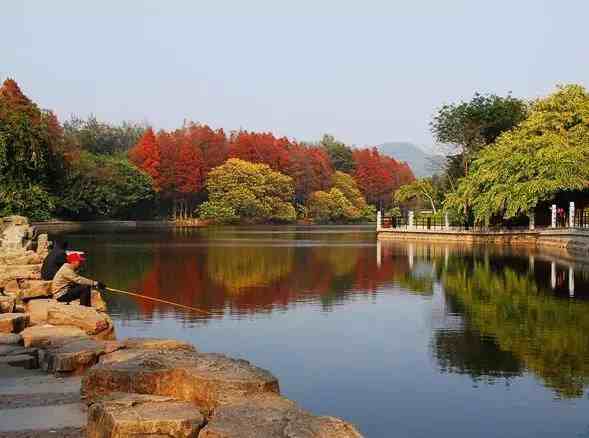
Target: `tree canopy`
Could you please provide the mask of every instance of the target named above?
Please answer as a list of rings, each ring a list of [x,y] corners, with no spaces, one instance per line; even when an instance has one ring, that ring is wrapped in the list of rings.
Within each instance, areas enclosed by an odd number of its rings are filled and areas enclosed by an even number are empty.
[[[294,185],[291,177],[272,170],[268,165],[252,163],[238,159],[233,158],[212,170],[209,174],[206,186],[209,197],[208,201],[204,202],[199,209],[201,217],[222,222],[236,220],[242,220],[250,222],[262,222],[266,221],[283,222],[288,222],[296,220],[296,213],[292,203],[294,195]]]
[[[461,180],[457,190],[447,197],[445,205],[453,210],[463,210],[465,205],[471,207],[476,223],[488,223],[493,216],[509,218],[528,213],[534,209],[539,202],[550,199],[559,191],[581,190],[586,189],[589,179],[589,105],[589,93],[579,84],[559,87],[554,94],[533,103],[528,117],[518,127],[499,136],[493,145],[480,151],[465,178]]]
[[[452,179],[457,179],[468,173],[469,165],[479,150],[495,141],[500,134],[511,129],[516,126],[526,117],[527,109],[525,102],[510,95],[503,97],[492,94],[482,94],[476,93],[470,101],[443,105],[438,111],[431,123],[431,129],[435,139],[440,143],[450,145],[452,149],[446,158],[446,171]]]

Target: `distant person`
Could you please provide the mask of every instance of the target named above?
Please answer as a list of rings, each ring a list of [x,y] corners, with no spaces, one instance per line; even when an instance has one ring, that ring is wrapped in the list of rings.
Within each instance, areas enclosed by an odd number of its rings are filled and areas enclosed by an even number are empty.
[[[55,241],[52,249],[47,256],[44,261],[41,270],[41,276],[42,280],[48,281],[52,281],[58,271],[67,261],[67,256],[66,251],[68,247],[68,241]]]
[[[105,285],[100,282],[86,278],[78,274],[77,271],[85,259],[80,253],[71,253],[67,255],[67,261],[56,273],[52,283],[52,289],[53,297],[59,302],[64,302],[69,304],[72,301],[79,299],[81,305],[91,307],[91,287],[96,287],[99,289],[105,289]]]

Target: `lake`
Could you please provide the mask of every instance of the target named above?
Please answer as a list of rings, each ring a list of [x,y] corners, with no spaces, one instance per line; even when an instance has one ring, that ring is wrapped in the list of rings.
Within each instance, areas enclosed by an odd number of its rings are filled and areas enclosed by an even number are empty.
[[[123,295],[104,294],[119,337],[136,336],[170,337],[190,341],[203,351],[218,352],[249,360],[279,377],[282,393],[314,413],[334,415],[355,423],[367,437],[589,437],[589,401],[586,393],[589,380],[589,264],[525,248],[465,247],[454,245],[376,241],[373,227],[354,226],[326,227],[258,227],[189,229],[108,229],[71,232],[67,236],[71,247],[87,252],[86,274],[114,287],[203,309],[201,314]]]

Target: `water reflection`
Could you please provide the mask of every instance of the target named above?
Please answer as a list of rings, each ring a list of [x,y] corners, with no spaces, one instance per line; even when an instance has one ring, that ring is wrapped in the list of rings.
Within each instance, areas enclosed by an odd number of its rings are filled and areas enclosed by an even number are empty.
[[[469,375],[476,383],[510,383],[530,373],[538,378],[560,398],[580,398],[587,387],[589,374],[589,263],[555,254],[520,248],[454,246],[437,244],[376,242],[371,229],[358,227],[334,228],[270,228],[193,230],[173,232],[78,233],[69,237],[75,245],[90,252],[88,272],[111,285],[206,310],[209,315],[178,312],[178,318],[200,323],[223,318],[247,318],[312,303],[329,312],[360,297],[399,294],[430,302],[431,350],[437,371],[442,374]],[[120,319],[139,317],[146,322],[177,311],[172,307],[122,296],[108,296],[109,304]]]

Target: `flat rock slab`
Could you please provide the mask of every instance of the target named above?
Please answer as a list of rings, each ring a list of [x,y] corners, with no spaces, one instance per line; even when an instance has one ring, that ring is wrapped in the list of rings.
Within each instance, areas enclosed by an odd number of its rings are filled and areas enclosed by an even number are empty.
[[[80,374],[98,362],[100,356],[111,353],[121,348],[121,344],[115,341],[103,341],[91,339],[75,339],[69,342],[49,348],[43,352],[41,360],[41,366],[44,370],[58,374],[71,373],[76,374]]]
[[[34,369],[39,368],[38,357],[34,355],[23,354],[19,355],[0,356],[0,364],[3,364],[16,367],[21,367],[27,369]]]
[[[242,400],[235,403],[219,407],[200,434],[198,438],[256,438],[260,437],[269,438],[358,438],[362,436],[354,426],[337,418],[329,417],[315,416],[303,410],[293,402],[277,395],[264,395]]]
[[[9,409],[0,410],[0,432],[18,431],[25,430],[52,430],[70,427],[80,428],[85,426],[86,420],[86,415],[83,404],[75,403],[77,404],[67,404],[55,406],[46,406],[25,408]]]
[[[27,326],[29,322],[29,315],[20,313],[2,313],[0,316],[0,333],[18,333],[24,330]]]
[[[177,350],[196,351],[196,348],[190,343],[172,339],[150,338],[127,338],[122,341],[123,347],[127,349],[156,350]]]
[[[72,341],[76,338],[85,339],[89,339],[88,335],[78,327],[68,326],[39,325],[39,326],[28,327],[20,333],[25,347],[46,348],[59,346]]]
[[[17,345],[22,343],[22,337],[20,334],[6,333],[0,333],[0,346],[5,345]]]
[[[199,410],[192,404],[188,402],[183,402],[162,398],[128,395],[120,399],[99,402],[90,406],[88,413],[87,438],[107,438],[146,437],[196,438],[205,423],[205,418]]]
[[[190,351],[120,350],[106,356],[107,359],[88,370],[82,381],[82,393],[86,398],[87,402],[92,403],[100,397],[113,392],[136,393],[169,396],[179,400],[189,401],[210,410],[222,404],[253,395],[266,392],[279,393],[279,382],[270,372],[254,366],[245,360],[236,360],[220,354],[207,354]]]

